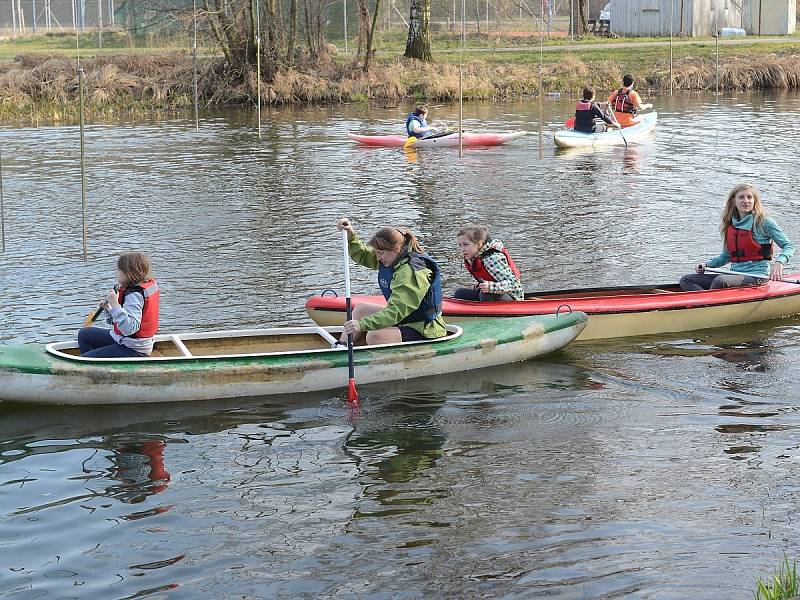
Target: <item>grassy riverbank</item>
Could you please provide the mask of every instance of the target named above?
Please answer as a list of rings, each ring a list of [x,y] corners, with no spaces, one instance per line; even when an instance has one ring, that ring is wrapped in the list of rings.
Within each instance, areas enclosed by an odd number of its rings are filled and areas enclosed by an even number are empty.
[[[639,88],[653,95],[670,89],[669,47],[642,43],[619,46],[620,40],[563,47],[563,39],[540,54],[539,49],[473,49],[464,54],[464,99],[510,99],[550,92],[574,94],[589,82],[602,91],[615,87],[624,71],[636,74]],[[446,101],[458,99],[459,54],[442,47],[431,65],[379,54],[367,76],[353,64],[351,55],[336,53],[334,47],[328,56],[279,72],[272,83],[262,85],[262,102],[275,104],[418,100]],[[82,48],[87,111],[98,117],[127,111],[140,112],[187,109],[193,105],[192,59],[185,51],[149,50],[123,47],[121,41],[108,36],[104,50]],[[36,39],[0,43],[0,117],[32,121],[73,120],[78,110],[78,83],[74,39],[64,38],[37,45]],[[713,40],[699,40],[673,46],[672,84],[675,89],[699,91],[716,88],[718,73],[720,89],[732,90],[781,88],[800,89],[800,45],[791,39],[738,45],[719,44],[719,71]],[[199,62],[199,91],[202,107],[255,103],[257,79],[254,72],[233,79],[223,71],[220,58],[207,52]],[[89,45],[90,37],[80,43]]]

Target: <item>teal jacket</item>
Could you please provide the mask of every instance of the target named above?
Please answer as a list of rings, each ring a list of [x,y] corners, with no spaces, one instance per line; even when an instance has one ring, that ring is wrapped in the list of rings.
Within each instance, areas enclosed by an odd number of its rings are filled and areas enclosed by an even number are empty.
[[[793,255],[795,248],[772,218],[765,218],[760,226],[753,230],[753,239],[760,244],[764,244],[772,242],[778,246],[781,251],[774,259],[785,265]],[[768,278],[770,274],[770,264],[767,260],[731,263],[730,270],[759,278]],[[710,268],[720,267],[730,262],[730,253],[723,242],[723,248],[720,254],[706,261],[706,265]],[[748,214],[742,219],[732,218],[732,223],[735,228],[749,230],[753,228],[753,214]]]

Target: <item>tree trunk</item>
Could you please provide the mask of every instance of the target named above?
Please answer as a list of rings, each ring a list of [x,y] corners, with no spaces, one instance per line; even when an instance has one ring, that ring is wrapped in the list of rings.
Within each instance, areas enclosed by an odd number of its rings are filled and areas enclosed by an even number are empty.
[[[576,25],[577,25],[577,29],[576,33],[580,36],[586,35],[589,30],[588,28],[589,0],[577,0],[578,4],[579,13]]]
[[[368,5],[368,0],[358,0],[357,4],[358,18],[358,41],[357,50],[355,58],[356,64],[361,57],[362,57],[367,45],[367,41],[369,37],[370,27],[370,15]]]
[[[373,15],[371,27],[368,35],[363,69],[366,74],[369,70],[369,65],[371,56],[373,52],[372,47],[380,4],[380,0],[375,0],[375,7]]]
[[[429,28],[430,22],[430,0],[411,0],[408,38],[404,56],[408,58],[412,58],[428,62],[433,62],[431,48]]]
[[[297,0],[290,0],[289,17],[289,29],[287,41],[287,51],[286,60],[289,65],[292,65],[294,60],[296,38],[297,26]]]

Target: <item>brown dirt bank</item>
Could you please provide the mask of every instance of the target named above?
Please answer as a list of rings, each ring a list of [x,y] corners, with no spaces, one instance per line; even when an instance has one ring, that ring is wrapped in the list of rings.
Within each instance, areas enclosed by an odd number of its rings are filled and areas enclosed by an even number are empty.
[[[458,65],[450,61],[427,64],[402,59],[376,63],[368,76],[336,57],[327,57],[312,64],[280,71],[272,83],[262,83],[263,103],[339,103],[374,99],[395,101],[408,98],[444,101],[458,98]],[[117,112],[184,109],[192,106],[192,59],[183,53],[148,56],[112,55],[81,61],[85,73],[87,108],[92,115],[105,115]],[[0,116],[32,119],[73,119],[78,110],[78,82],[76,62],[69,58],[30,54],[17,56],[12,62],[0,63]],[[577,92],[589,81],[599,89],[615,87],[623,70],[637,73],[640,88],[655,92],[669,89],[669,60],[648,58],[645,64],[636,64],[631,56],[613,58],[587,58],[568,53],[553,57],[543,66],[543,91]],[[540,93],[538,56],[530,53],[500,63],[490,59],[473,59],[464,65],[464,99],[511,99]],[[728,56],[720,66],[720,88],[730,90],[782,88],[800,89],[800,49],[775,53]],[[252,104],[256,96],[255,72],[228,74],[217,59],[201,61],[199,68],[199,92],[201,107]],[[691,90],[715,89],[716,81],[715,60],[688,56],[674,60],[673,79],[674,89]]]

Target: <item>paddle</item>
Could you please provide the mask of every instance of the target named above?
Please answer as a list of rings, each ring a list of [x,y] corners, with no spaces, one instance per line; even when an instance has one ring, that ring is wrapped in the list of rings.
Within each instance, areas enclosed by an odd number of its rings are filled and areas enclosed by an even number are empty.
[[[616,117],[615,113],[613,110],[609,110],[610,114],[611,117],[613,121],[617,126],[621,136],[624,142],[626,147],[628,146],[628,143],[622,131],[622,127],[618,121]]]
[[[346,312],[346,321],[352,320],[351,292],[350,287],[349,255],[348,248],[348,232],[343,230],[342,235],[344,266],[345,288]],[[348,372],[349,376],[348,389],[348,401],[354,403],[358,403],[358,393],[355,386],[354,369],[353,342],[353,336],[348,334],[347,338],[348,358]]]
[[[102,300],[97,310],[92,313],[88,314],[84,322],[84,326],[87,327],[91,326],[108,306],[108,302],[106,300]],[[119,284],[115,284],[113,288],[115,292],[119,290]]]
[[[747,275],[744,273],[736,272],[729,270],[722,269],[718,269],[706,267],[702,273],[709,273],[723,275]],[[796,279],[791,279],[781,278],[776,281],[800,285],[800,280]]]
[[[409,136],[403,146],[403,149],[406,149],[413,145],[417,140],[418,139],[414,136]]]

